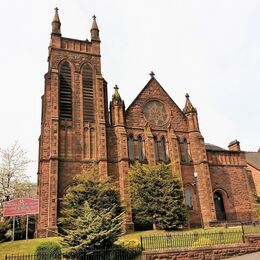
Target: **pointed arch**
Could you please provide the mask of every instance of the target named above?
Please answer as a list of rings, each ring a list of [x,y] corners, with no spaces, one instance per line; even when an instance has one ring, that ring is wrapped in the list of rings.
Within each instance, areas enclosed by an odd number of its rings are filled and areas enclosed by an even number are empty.
[[[218,187],[214,189],[213,192],[213,193],[218,192],[219,192],[226,197],[229,198],[228,192],[224,189],[220,187]]]
[[[72,94],[71,75],[71,69],[70,64],[66,61],[65,61],[61,64],[60,68],[59,87],[59,115],[61,119],[67,119],[71,120],[72,118]]]
[[[82,81],[83,101],[83,121],[86,122],[86,121],[90,122],[94,122],[94,93],[93,82],[94,84],[93,77],[93,71],[92,67],[88,64],[84,64],[82,68]]]

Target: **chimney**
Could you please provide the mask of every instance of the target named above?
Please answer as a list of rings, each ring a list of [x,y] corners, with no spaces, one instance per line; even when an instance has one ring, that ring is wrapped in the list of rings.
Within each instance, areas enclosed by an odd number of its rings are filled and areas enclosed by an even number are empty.
[[[231,142],[230,143],[228,146],[229,150],[232,151],[240,151],[240,142],[237,140],[235,140]]]

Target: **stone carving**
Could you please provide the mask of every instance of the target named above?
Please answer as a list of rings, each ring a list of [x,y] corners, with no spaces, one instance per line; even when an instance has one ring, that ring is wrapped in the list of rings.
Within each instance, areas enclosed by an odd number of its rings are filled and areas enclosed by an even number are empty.
[[[89,54],[79,55],[73,54],[69,52],[58,52],[54,54],[52,60],[52,67],[58,69],[59,63],[63,60],[67,60],[71,62],[75,67],[75,71],[79,72],[81,67],[83,63],[88,63],[93,64],[97,73],[100,73],[99,67],[99,63],[97,58],[92,56]]]

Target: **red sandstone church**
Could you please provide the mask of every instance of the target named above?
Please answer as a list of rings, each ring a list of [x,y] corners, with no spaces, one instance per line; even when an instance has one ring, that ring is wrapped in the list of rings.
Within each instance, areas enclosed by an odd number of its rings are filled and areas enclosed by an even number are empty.
[[[184,110],[180,109],[156,79],[153,73],[146,85],[127,109],[116,87],[108,108],[107,84],[101,73],[100,48],[99,30],[94,16],[91,31],[91,40],[79,40],[62,37],[60,29],[60,21],[57,8],[52,24],[51,41],[49,47],[48,64],[48,71],[45,76],[45,87],[42,102],[41,134],[39,140],[39,155],[38,194],[40,202],[40,211],[37,223],[37,237],[43,237],[55,234],[57,230],[57,219],[59,212],[62,198],[66,189],[72,182],[75,175],[90,168],[94,164],[98,165],[101,177],[111,176],[119,182],[121,197],[127,206],[126,227],[132,229],[131,203],[128,192],[128,170],[134,162],[153,164],[164,162],[173,164],[173,174],[179,173],[183,186],[185,197],[185,202],[189,209],[189,223],[202,223],[206,226],[213,223],[222,222],[251,221],[255,219],[254,196],[256,189],[255,181],[260,173],[260,166],[250,165],[259,170],[259,174],[252,174],[252,170],[247,166],[246,153],[241,151],[238,141],[231,142],[228,150],[209,144],[205,144],[204,139],[200,131],[197,110],[192,104],[187,93]]]

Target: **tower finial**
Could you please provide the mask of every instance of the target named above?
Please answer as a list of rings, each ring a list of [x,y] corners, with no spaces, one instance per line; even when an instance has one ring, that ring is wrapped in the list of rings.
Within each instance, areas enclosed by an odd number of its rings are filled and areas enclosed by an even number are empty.
[[[98,26],[96,20],[96,16],[94,15],[91,17],[93,18],[91,30],[91,40],[98,41],[100,41],[99,35],[99,31]]]
[[[152,70],[150,73],[151,78],[154,78],[155,74]]]
[[[56,6],[54,10],[55,10],[55,12],[54,17],[52,23],[52,34],[61,35],[61,31],[60,29],[61,25],[58,12],[59,9]]]
[[[122,100],[118,90],[119,89],[117,85],[115,85],[114,90],[115,90],[113,96],[112,97],[112,101],[121,102]]]
[[[190,113],[197,113],[197,110],[196,109],[192,104],[189,98],[189,94],[187,92],[185,96],[186,97],[186,101],[185,106],[183,110],[183,111],[185,114]]]

